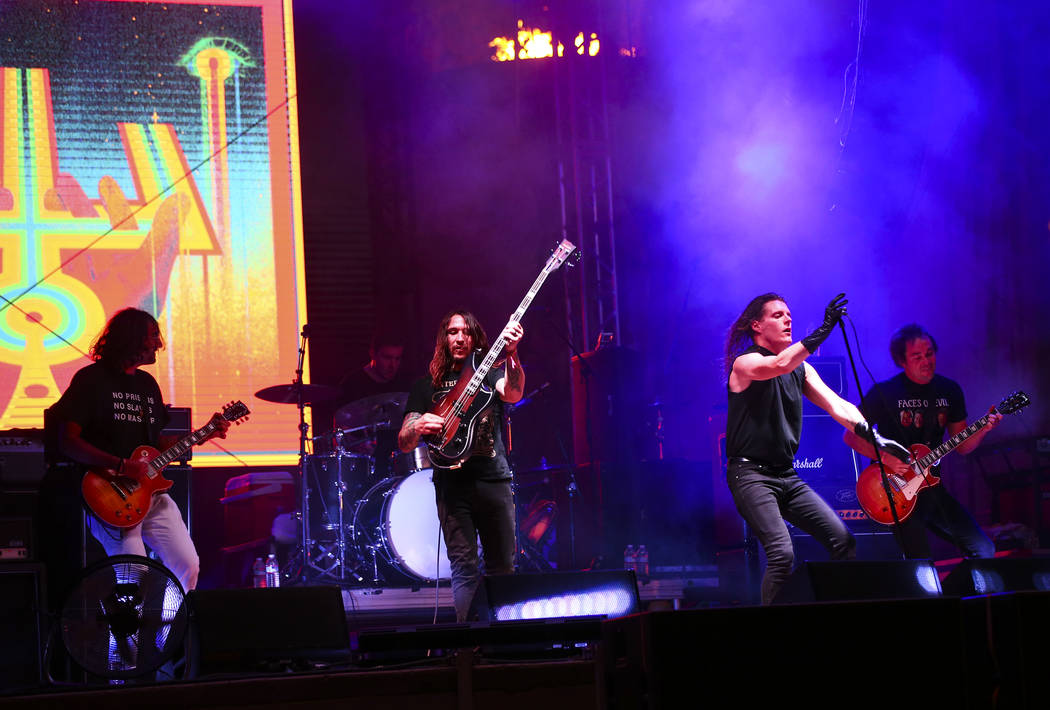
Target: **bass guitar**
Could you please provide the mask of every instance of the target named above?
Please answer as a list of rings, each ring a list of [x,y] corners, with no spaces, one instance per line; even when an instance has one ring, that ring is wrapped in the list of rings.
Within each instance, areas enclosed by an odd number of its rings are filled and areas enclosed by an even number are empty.
[[[149,511],[154,495],[165,492],[174,484],[160,473],[170,463],[180,458],[193,446],[202,442],[216,430],[219,418],[231,422],[238,422],[251,413],[241,400],[229,404],[203,427],[192,432],[162,453],[147,445],[139,446],[128,459],[148,462],[147,472],[138,478],[119,473],[111,469],[87,470],[81,484],[83,498],[94,514],[106,524],[120,528],[130,528],[141,522]]]
[[[923,489],[939,484],[940,478],[930,470],[946,455],[986,425],[991,414],[995,412],[1005,415],[1017,412],[1030,404],[1030,399],[1024,392],[1018,391],[1003,399],[991,412],[976,420],[968,427],[950,438],[933,450],[922,444],[915,444],[910,447],[913,462],[908,473],[903,475],[892,472],[887,468],[886,473],[898,519],[903,522],[914,510],[919,494]],[[870,519],[884,525],[894,525],[894,519],[883,484],[878,462],[865,467],[858,478],[856,486],[857,497],[861,506]]]
[[[479,353],[474,352],[466,360],[457,383],[437,404],[430,412],[444,418],[443,430],[438,434],[425,436],[424,440],[430,452],[431,463],[437,468],[448,469],[457,467],[470,457],[479,415],[492,404],[496,391],[484,385],[485,378],[506,344],[502,333],[479,363]],[[548,276],[558,268],[571,256],[579,254],[576,248],[569,240],[561,240],[509,321],[520,322],[526,311]]]

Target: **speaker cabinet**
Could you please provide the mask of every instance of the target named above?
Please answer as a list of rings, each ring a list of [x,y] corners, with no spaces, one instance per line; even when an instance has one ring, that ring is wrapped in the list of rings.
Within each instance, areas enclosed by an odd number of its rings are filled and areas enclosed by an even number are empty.
[[[27,689],[38,686],[42,681],[41,660],[46,609],[45,575],[43,565],[23,562],[11,562],[0,565],[0,671],[0,689],[7,690]]]
[[[350,657],[348,628],[340,588],[331,586],[196,590],[189,594],[191,615],[189,673],[195,677],[219,673],[245,673],[279,670],[304,670],[348,662]]]
[[[966,640],[968,666],[967,681],[967,695],[972,708],[1046,708],[1050,692],[1050,675],[1045,672],[1050,663],[1050,593],[1024,591],[960,599],[963,630]]]
[[[903,599],[941,596],[941,591],[938,574],[931,560],[902,560],[880,561],[844,560],[842,561],[805,562],[792,573],[774,600],[773,604],[853,600]]]

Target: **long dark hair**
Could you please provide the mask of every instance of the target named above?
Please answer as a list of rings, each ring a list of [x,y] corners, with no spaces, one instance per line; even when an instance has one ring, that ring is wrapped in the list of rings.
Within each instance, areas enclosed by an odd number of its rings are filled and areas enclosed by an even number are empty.
[[[152,315],[139,309],[129,307],[115,313],[90,347],[89,354],[92,359],[105,365],[117,369],[125,369],[139,356],[148,337],[152,326],[157,326],[157,322]]]
[[[453,363],[453,359],[447,344],[446,332],[453,317],[457,315],[462,317],[472,338],[472,348],[487,350],[489,345],[486,333],[480,323],[471,312],[463,310],[452,310],[444,315],[437,331],[434,353],[429,366],[429,372],[435,387],[439,387],[441,382],[450,371]]]
[[[765,304],[769,302],[778,300],[786,302],[784,298],[778,294],[769,291],[752,299],[728,331],[726,340],[724,365],[727,377],[732,370],[733,363],[737,357],[754,343],[754,335],[750,324],[761,317]]]

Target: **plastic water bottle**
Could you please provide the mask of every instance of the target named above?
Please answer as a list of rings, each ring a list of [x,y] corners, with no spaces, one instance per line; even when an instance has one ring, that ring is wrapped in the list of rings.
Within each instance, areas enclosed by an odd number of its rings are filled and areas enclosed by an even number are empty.
[[[649,579],[649,554],[645,545],[643,544],[638,547],[637,554],[636,574],[645,579]]]
[[[280,587],[279,570],[275,553],[270,553],[267,558],[265,566],[265,586],[271,588]]]
[[[628,544],[625,549],[624,554],[624,569],[635,570],[636,577],[638,573],[637,564],[637,554],[633,544]]]
[[[258,588],[266,587],[266,567],[261,557],[256,557],[252,568],[253,574],[253,587]]]

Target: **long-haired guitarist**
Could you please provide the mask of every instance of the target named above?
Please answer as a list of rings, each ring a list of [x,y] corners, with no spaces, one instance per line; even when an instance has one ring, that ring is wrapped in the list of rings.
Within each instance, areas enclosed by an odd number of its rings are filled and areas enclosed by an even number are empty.
[[[60,453],[86,468],[120,480],[124,486],[147,475],[148,464],[144,459],[131,458],[132,453],[142,444],[163,449],[178,437],[161,437],[161,431],[169,420],[157,380],[140,367],[156,363],[156,352],[164,346],[157,320],[150,314],[135,308],[126,308],[114,314],[91,347],[90,356],[95,361],[76,372],[69,386],[48,415],[55,428]],[[144,555],[147,544],[188,591],[195,587],[199,572],[199,557],[176,503],[166,493],[153,496],[149,509],[141,523],[127,528],[110,527],[93,515],[88,515],[88,525],[92,534],[102,545],[107,555],[130,554]],[[231,423],[217,416],[212,436],[224,437]],[[81,524],[78,514],[75,521],[67,521],[66,525]],[[66,484],[77,487],[79,480],[69,480]]]
[[[944,441],[945,433],[953,437],[967,428],[967,413],[962,388],[954,381],[936,373],[937,342],[921,325],[909,324],[899,328],[890,338],[890,353],[894,363],[903,370],[894,377],[876,384],[862,398],[861,410],[881,431],[909,448],[917,444],[932,448]],[[931,557],[927,529],[957,547],[966,557],[990,557],[994,555],[994,544],[967,511],[948,491],[944,485],[934,485],[923,489],[917,497],[913,513],[901,522],[898,539],[907,558],[923,559]],[[974,450],[986,434],[1002,421],[1002,415],[993,411],[984,426],[954,449],[965,455]],[[863,455],[874,458],[874,452],[867,441],[847,431],[844,438],[847,444]],[[887,468],[900,475],[913,475],[910,467],[892,458],[884,459]],[[931,467],[930,475],[936,475],[938,467]]]
[[[731,327],[726,342],[726,366],[728,374],[727,482],[738,510],[767,553],[767,566],[761,585],[761,603],[771,604],[793,567],[794,550],[785,519],[812,535],[826,547],[834,560],[855,557],[855,539],[835,512],[794,470],[794,460],[802,431],[802,396],[828,412],[840,425],[866,434],[869,426],[855,406],[829,389],[806,360],[830,334],[846,310],[844,294],[840,294],[826,306],[823,323],[800,341],[792,343],[792,314],[783,298],[773,292],[754,297]],[[908,457],[908,452],[895,442],[879,438],[880,447],[892,455]]]
[[[506,362],[502,369],[490,369],[482,382],[478,397],[491,396],[491,404],[462,426],[472,425],[466,458],[446,469],[436,468],[434,476],[438,514],[451,570],[453,597],[458,622],[466,621],[479,580],[477,537],[482,543],[486,573],[510,573],[514,571],[515,547],[512,483],[501,433],[503,403],[514,403],[522,399],[524,374],[517,350],[524,333],[520,323],[510,321],[500,335],[505,341]],[[444,316],[439,326],[428,376],[416,381],[410,392],[398,441],[400,449],[405,452],[413,451],[423,437],[439,436],[446,427],[446,418],[431,411],[454,389],[474,352],[488,350],[489,344],[484,330],[474,315],[464,310],[454,310]]]

